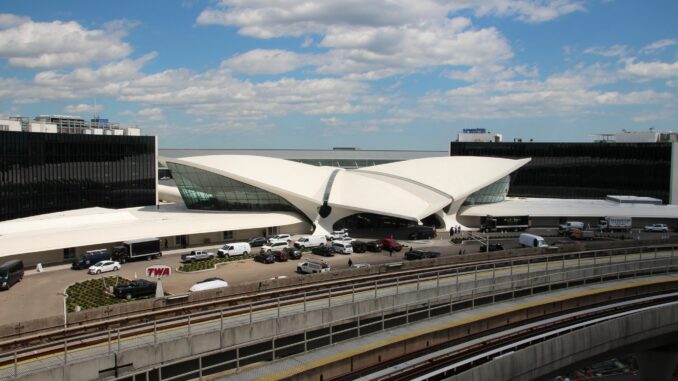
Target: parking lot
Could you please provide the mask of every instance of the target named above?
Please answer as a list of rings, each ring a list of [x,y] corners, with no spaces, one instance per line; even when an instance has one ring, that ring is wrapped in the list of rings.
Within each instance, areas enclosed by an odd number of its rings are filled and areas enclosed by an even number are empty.
[[[367,263],[373,265],[399,261],[403,261],[404,254],[410,247],[440,252],[444,256],[477,253],[482,243],[470,240],[465,241],[461,244],[451,244],[446,234],[435,239],[415,241],[400,241],[404,246],[402,252],[394,252],[392,258],[387,250],[379,253],[366,252],[348,255],[336,254],[332,257],[323,257],[306,252],[301,260],[292,260],[270,264],[262,264],[249,259],[238,260],[225,263],[213,270],[185,273],[174,271],[170,277],[163,280],[164,291],[174,294],[185,293],[195,283],[210,277],[220,277],[232,285],[268,280],[278,276],[303,276],[296,273],[296,264],[307,259],[323,260],[330,264],[333,270],[349,269],[348,261],[350,257],[353,264]],[[130,279],[137,277],[146,279],[145,270],[147,266],[155,264],[169,265],[176,270],[180,265],[180,255],[189,252],[191,249],[165,251],[161,259],[148,261],[128,262],[117,272],[110,272],[98,275],[88,275],[85,270],[72,270],[66,265],[49,268],[44,272],[37,273],[32,269],[27,269],[25,278],[7,291],[0,292],[0,302],[4,307],[0,312],[1,321],[10,323],[50,316],[63,314],[63,297],[59,293],[73,283],[97,277],[117,275]],[[564,244],[571,240],[553,235],[553,231],[533,229],[532,233],[544,235],[549,244]],[[491,239],[491,243],[500,243],[506,249],[519,248],[517,237]],[[639,233],[640,239],[660,238],[662,234],[652,233]],[[192,249],[204,249],[215,253],[220,245]],[[259,248],[253,248],[253,253],[258,252]]]

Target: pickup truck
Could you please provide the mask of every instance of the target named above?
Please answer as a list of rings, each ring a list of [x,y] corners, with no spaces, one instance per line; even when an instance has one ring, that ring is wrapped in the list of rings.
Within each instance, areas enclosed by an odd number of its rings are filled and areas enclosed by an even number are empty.
[[[665,233],[669,232],[669,227],[665,224],[654,224],[650,225],[644,226],[644,231],[649,232],[660,232]]]
[[[297,272],[303,274],[309,274],[327,272],[331,271],[330,265],[324,262],[307,261],[309,262],[298,263],[297,268]]]
[[[189,254],[185,254],[181,255],[181,263],[190,263],[198,261],[206,260],[210,260],[215,258],[215,254],[213,253],[201,250],[194,250]]]
[[[114,295],[119,298],[124,298],[128,300],[135,298],[147,296],[154,296],[156,291],[156,283],[148,281],[141,279],[132,280],[128,285],[115,286],[113,291]]]

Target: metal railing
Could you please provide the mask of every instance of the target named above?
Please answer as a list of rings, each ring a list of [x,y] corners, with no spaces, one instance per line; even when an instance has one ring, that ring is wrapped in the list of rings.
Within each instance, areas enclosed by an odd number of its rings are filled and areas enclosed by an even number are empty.
[[[241,367],[258,361],[270,361],[293,354],[306,353],[310,349],[314,349],[402,325],[453,312],[473,309],[479,306],[510,300],[558,289],[574,287],[592,283],[651,275],[666,274],[678,270],[678,260],[674,263],[673,257],[649,259],[644,264],[659,262],[660,266],[649,266],[627,270],[616,270],[580,277],[569,278],[558,282],[551,282],[552,276],[578,272],[582,269],[569,269],[563,272],[536,275],[527,279],[531,285],[524,287],[516,287],[516,283],[524,283],[526,279],[516,281],[512,279],[501,284],[510,286],[506,289],[501,289],[495,284],[477,286],[478,280],[474,280],[474,287],[466,290],[456,287],[454,292],[411,303],[404,303],[307,328],[286,332],[284,337],[273,335],[244,343],[231,347],[196,355],[164,364],[161,367],[130,373],[116,379],[121,379],[142,374],[149,376],[149,372],[157,372],[157,380],[168,381],[186,377],[199,377],[228,369],[239,371]],[[197,360],[197,369],[179,373],[163,375],[163,370],[173,366]],[[204,358],[230,352],[233,358],[216,363],[203,364]],[[643,264],[639,261],[601,265],[599,270],[622,267],[630,263]],[[280,340],[298,335],[299,341],[281,345],[276,345]],[[271,346],[250,354],[252,348],[270,342]],[[326,333],[314,334],[323,329]],[[347,325],[351,327],[341,328]]]
[[[497,284],[497,271],[507,272],[506,266],[484,264],[457,268],[452,272],[398,277],[387,282],[369,282],[311,293],[304,293],[302,297],[284,297],[269,301],[262,301],[243,306],[222,309],[216,312],[195,313],[179,318],[166,319],[108,331],[103,339],[100,333],[67,338],[61,343],[39,345],[4,356],[5,364],[11,361],[14,365],[13,377],[69,363],[71,352],[76,351],[82,343],[106,344],[106,352],[87,357],[79,357],[76,362],[150,344],[155,345],[181,337],[190,337],[197,332],[192,329],[198,324],[218,319],[219,327],[213,330],[221,332],[225,329],[223,319],[235,316],[247,316],[250,325],[256,321],[265,320],[270,317],[254,318],[259,312],[274,310],[277,317],[285,315],[283,309],[290,305],[303,306],[304,313],[311,307],[322,309],[355,302],[357,298],[361,299],[392,295],[400,295],[405,292],[420,291],[424,285],[428,289],[436,288],[438,295],[434,298],[449,297],[449,304],[467,297],[472,309],[481,295],[498,291],[503,284],[515,289],[515,282],[525,282],[513,277],[526,276],[529,281],[532,294],[537,284],[547,283],[549,291],[552,287],[549,281],[556,276],[566,277],[570,274],[585,269],[599,269],[610,268],[636,263],[640,268],[643,264],[667,262],[664,273],[673,268],[675,250],[664,253],[654,250],[649,253],[632,253],[626,249],[605,252],[590,252],[555,254],[539,258],[507,260],[510,281]],[[43,349],[54,350],[55,346],[62,345],[63,361],[58,364],[19,371],[19,363],[26,354]],[[152,340],[135,345],[123,345],[125,338],[138,335],[152,336]],[[450,278],[455,278],[455,291],[439,296],[441,282],[448,282]],[[473,273],[473,286],[469,291],[460,286],[472,282],[459,282],[460,277],[468,276]],[[637,276],[642,269],[635,269],[633,273],[617,271],[617,279],[622,273]],[[174,335],[167,340],[160,340],[159,334],[170,332]],[[516,265],[524,265],[526,272],[513,272]],[[493,280],[490,285],[478,286],[478,281]],[[334,331],[330,323],[330,335],[341,333]],[[318,305],[321,299],[327,299],[327,304]],[[253,343],[244,343],[233,348],[240,348]],[[660,267],[651,270],[650,274],[659,271]],[[415,305],[404,305],[406,311]],[[384,317],[382,326],[390,320]],[[349,319],[359,318],[363,315],[355,315]],[[481,270],[485,276],[477,277]],[[339,298],[350,294],[351,298]],[[382,309],[382,317],[387,312]],[[411,314],[407,313],[407,323]],[[429,314],[432,309],[429,301]],[[566,267],[565,261],[571,261]],[[568,284],[576,281],[571,279]]]

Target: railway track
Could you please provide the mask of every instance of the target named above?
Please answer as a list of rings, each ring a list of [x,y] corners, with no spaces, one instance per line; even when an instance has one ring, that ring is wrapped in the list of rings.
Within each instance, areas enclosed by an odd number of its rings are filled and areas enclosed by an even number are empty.
[[[81,337],[89,333],[95,333],[99,335],[103,332],[141,324],[148,324],[159,321],[163,324],[171,324],[167,321],[175,318],[180,321],[184,316],[203,312],[207,314],[236,308],[234,313],[238,312],[237,306],[266,305],[272,302],[284,304],[299,300],[299,294],[309,301],[325,297],[328,292],[342,293],[351,290],[363,290],[371,288],[387,287],[397,283],[407,284],[437,277],[449,276],[491,269],[500,269],[515,266],[570,260],[605,262],[604,258],[611,258],[650,251],[649,256],[653,250],[672,250],[672,245],[665,246],[616,248],[611,250],[601,250],[570,253],[542,254],[493,260],[475,261],[439,266],[432,266],[403,270],[390,270],[386,273],[365,275],[352,278],[313,283],[291,287],[282,287],[264,291],[230,296],[218,299],[198,302],[182,305],[172,305],[155,310],[131,314],[93,322],[72,324],[66,328],[55,329],[6,337],[0,340],[0,354],[10,352],[37,345],[56,342],[73,337]]]
[[[642,295],[609,305],[588,306],[560,316],[547,315],[499,328],[491,329],[459,339],[394,358],[369,367],[364,368],[329,379],[331,381],[347,381],[351,380],[370,381],[440,380],[458,374],[520,348],[548,340],[554,337],[604,321],[640,310],[678,302],[678,292],[668,290],[664,293],[649,296]]]
[[[543,269],[550,263],[560,263],[568,260],[573,261],[574,267],[568,271],[578,271],[577,262],[586,263],[587,267],[606,266],[614,262],[614,256],[606,257],[577,253],[567,253],[509,260],[487,261],[468,263],[448,269],[434,268],[418,269],[379,275],[376,280],[372,277],[355,281],[331,288],[286,295],[275,299],[259,300],[247,305],[235,305],[215,311],[203,311],[189,316],[188,323],[184,317],[173,317],[128,327],[113,334],[111,330],[94,332],[64,338],[56,337],[47,342],[25,348],[11,350],[0,354],[0,367],[5,367],[46,357],[63,355],[66,363],[66,353],[92,347],[108,345],[108,352],[116,351],[110,347],[117,342],[118,348],[122,341],[146,335],[152,338],[160,333],[183,329],[188,325],[188,335],[191,331],[191,325],[198,326],[203,323],[214,323],[220,320],[223,328],[223,321],[249,315],[251,325],[253,312],[263,312],[278,309],[278,317],[283,306],[303,305],[306,312],[306,304],[328,299],[330,305],[332,298],[374,292],[375,298],[378,290],[389,287],[396,290],[400,287],[419,290],[419,285],[428,282],[428,287],[436,287],[444,277],[467,277],[468,281],[474,281],[479,271],[494,276],[494,272],[503,270],[508,275],[507,266],[523,266],[533,264],[535,278],[543,277]],[[565,263],[555,266],[551,270],[566,268]],[[659,260],[668,260],[669,256],[659,256]],[[647,273],[662,272],[656,268]],[[645,258],[638,256],[638,261]],[[325,282],[321,287],[328,287]]]

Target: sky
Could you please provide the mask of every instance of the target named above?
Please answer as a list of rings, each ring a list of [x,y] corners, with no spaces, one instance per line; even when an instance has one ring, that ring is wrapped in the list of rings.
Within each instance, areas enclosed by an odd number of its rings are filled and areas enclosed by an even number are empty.
[[[160,148],[233,148],[330,149],[337,146],[367,149],[444,150],[463,128],[482,128],[503,134],[505,142],[518,138],[540,141],[592,141],[596,134],[653,129],[678,131],[678,1],[602,0],[226,0],[135,0],[101,1],[3,0],[0,4],[0,116],[74,115],[89,119],[96,115],[158,136]]]

